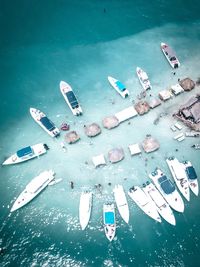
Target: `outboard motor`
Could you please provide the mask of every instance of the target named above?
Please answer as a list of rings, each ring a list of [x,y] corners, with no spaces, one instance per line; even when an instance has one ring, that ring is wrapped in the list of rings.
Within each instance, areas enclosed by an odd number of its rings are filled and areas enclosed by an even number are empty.
[[[44,144],[44,148],[47,150],[49,150],[49,146],[48,148],[47,144]]]
[[[178,64],[176,63],[174,66],[175,69],[178,68]]]
[[[147,180],[146,185],[150,185],[150,182],[148,181]]]
[[[143,182],[142,187],[145,188],[146,186],[145,182],[144,184]]]

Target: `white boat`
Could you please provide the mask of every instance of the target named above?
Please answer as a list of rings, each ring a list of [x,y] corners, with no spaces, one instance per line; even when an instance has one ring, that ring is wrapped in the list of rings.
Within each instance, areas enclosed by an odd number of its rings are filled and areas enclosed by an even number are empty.
[[[128,97],[129,93],[129,91],[127,90],[125,85],[118,80],[110,76],[108,76],[108,80],[112,87],[124,98]]]
[[[161,49],[163,53],[167,59],[172,68],[176,69],[177,68],[180,66],[180,63],[175,53],[171,48],[170,46],[165,43],[161,43]]]
[[[33,118],[36,122],[37,123],[52,137],[56,137],[60,135],[60,131],[59,130],[51,120],[42,112],[38,109],[32,108],[30,108],[30,113]]]
[[[82,114],[82,109],[78,102],[78,101],[73,91],[71,86],[67,83],[63,81],[61,81],[60,84],[60,90],[65,100],[73,114],[73,115],[78,116]]]
[[[166,175],[163,173],[161,169],[157,168],[153,172],[149,174],[149,178],[153,181],[155,185],[160,192],[171,207],[172,208],[177,211],[179,212],[183,212],[184,210],[184,203],[181,196],[180,195],[175,186],[170,179],[168,179]]]
[[[152,88],[151,87],[151,86],[147,73],[139,67],[137,67],[136,70],[137,75],[142,86],[145,91]]]
[[[157,210],[162,217],[169,223],[173,225],[176,225],[176,221],[172,210],[167,202],[161,194],[156,188],[153,183],[151,183],[147,181],[144,185],[143,183],[143,190],[154,202],[156,204]]]
[[[188,179],[189,185],[190,188],[195,195],[198,196],[199,192],[199,188],[198,184],[197,175],[195,170],[191,162],[189,161],[184,161],[183,164]]]
[[[111,241],[112,241],[115,235],[116,229],[115,212],[114,204],[110,204],[104,204],[103,207],[103,216],[104,228],[106,236],[110,242]]]
[[[45,171],[41,173],[36,177],[28,184],[24,190],[19,196],[14,203],[11,209],[11,213],[12,212],[22,207],[28,203],[38,195],[54,178],[55,173],[51,170],[47,171]]]
[[[124,190],[123,191],[123,186],[121,185],[116,185],[113,190],[116,203],[118,209],[121,216],[123,220],[127,223],[129,222],[129,209],[127,201]]]
[[[187,200],[188,201],[190,200],[190,196],[189,185],[187,177],[184,169],[182,163],[181,163],[177,160],[178,159],[174,157],[170,157],[166,159],[166,161],[173,177],[176,184],[178,188],[182,194]]]
[[[91,213],[92,201],[92,192],[87,191],[83,191],[85,192],[82,192],[80,197],[79,212],[79,219],[81,227],[82,231],[83,230],[87,227],[90,217]]]
[[[155,204],[144,192],[141,188],[137,186],[132,186],[134,187],[130,188],[128,193],[131,198],[139,207],[140,208],[149,216],[153,219],[159,222],[161,222],[161,219],[159,215]]]
[[[38,157],[44,154],[49,149],[47,145],[45,144],[40,143],[35,145],[34,145],[23,148],[19,150],[18,151],[3,162],[2,165],[7,165],[19,163],[26,161],[33,158]]]

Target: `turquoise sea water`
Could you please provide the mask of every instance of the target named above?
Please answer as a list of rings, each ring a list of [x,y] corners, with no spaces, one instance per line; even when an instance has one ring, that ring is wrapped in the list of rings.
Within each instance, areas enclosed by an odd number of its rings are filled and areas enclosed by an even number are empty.
[[[123,184],[126,192],[133,185],[140,185],[147,180],[148,173],[158,166],[171,177],[165,162],[165,156],[175,155],[179,160],[190,159],[200,175],[199,152],[190,148],[191,144],[199,142],[199,138],[195,139],[189,138],[180,143],[174,140],[170,127],[175,121],[171,116],[178,106],[186,101],[191,96],[199,91],[198,87],[192,92],[183,94],[163,104],[146,115],[137,117],[110,131],[102,128],[102,134],[90,140],[84,133],[83,125],[95,122],[101,124],[103,117],[113,114],[131,105],[141,91],[141,87],[135,73],[136,66],[140,66],[148,72],[152,85],[151,95],[156,96],[160,90],[165,89],[176,83],[178,78],[191,77],[194,81],[199,77],[200,47],[200,18],[199,11],[200,5],[198,1],[170,1],[69,1],[24,1],[0,1],[0,10],[1,39],[0,46],[0,101],[0,161],[24,146],[41,142],[47,143],[50,149],[46,155],[20,165],[0,167],[0,238],[1,246],[6,247],[5,254],[0,256],[0,266],[153,266],[199,266],[200,238],[199,224],[200,220],[199,198],[191,194],[191,201],[185,204],[185,214],[174,213],[178,224],[174,227],[165,222],[157,223],[149,218],[127,197],[130,210],[130,221],[128,226],[123,222],[116,209],[117,228],[116,237],[111,243],[106,239],[103,228],[102,205],[107,201],[114,201],[112,191],[115,184]],[[76,130],[82,138],[75,145],[67,145],[67,153],[62,152],[59,142],[64,140],[64,132],[58,140],[51,139],[32,119],[29,113],[29,107],[36,107],[45,112],[58,126],[65,120],[69,123],[72,130]],[[8,213],[15,199],[32,178],[44,170],[50,168],[54,170],[58,178],[63,178],[62,182],[47,189],[28,205],[12,214]],[[79,193],[85,189],[93,189],[94,196],[91,220],[86,230],[82,232],[78,220]],[[74,117],[61,96],[59,89],[59,80],[64,80],[71,84],[83,108],[83,117]],[[118,146],[123,147],[125,152],[125,159],[117,164],[94,169],[90,158],[101,153],[107,154],[110,149]],[[127,148],[129,144],[141,142],[148,133],[160,141],[160,150],[148,155],[143,152],[141,157],[131,157]],[[182,65],[175,75],[160,50],[160,41],[168,42],[176,51]],[[108,85],[107,75],[116,77],[126,84],[131,96],[124,100]],[[156,126],[152,123],[161,113],[167,113]],[[103,192],[94,189],[94,185],[101,183]],[[74,189],[70,189],[70,181],[74,181]]]

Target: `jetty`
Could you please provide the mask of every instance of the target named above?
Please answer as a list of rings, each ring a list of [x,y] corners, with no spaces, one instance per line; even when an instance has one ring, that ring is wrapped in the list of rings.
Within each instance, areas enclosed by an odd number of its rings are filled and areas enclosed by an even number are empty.
[[[126,108],[119,112],[114,115],[118,120],[119,122],[120,123],[134,117],[138,115],[138,113],[134,107],[133,106],[129,106],[131,107]]]

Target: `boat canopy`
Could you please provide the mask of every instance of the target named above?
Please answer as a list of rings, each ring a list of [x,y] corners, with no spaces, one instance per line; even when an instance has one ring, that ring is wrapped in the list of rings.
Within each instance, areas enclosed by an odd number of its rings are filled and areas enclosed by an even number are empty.
[[[164,175],[165,176],[160,177],[158,180],[159,183],[162,189],[166,194],[170,194],[175,191],[175,187],[171,181]]]
[[[53,131],[55,129],[55,125],[45,116],[46,117],[42,117],[40,120],[40,121],[49,131]]]
[[[70,104],[73,109],[78,107],[78,102],[73,92],[74,91],[70,91],[66,93],[67,98]]]
[[[121,81],[116,81],[116,85],[119,89],[121,91],[127,90],[126,89],[125,85],[120,82]]]
[[[33,153],[33,151],[31,147],[29,146],[27,147],[26,147],[22,149],[17,151],[17,155],[20,159],[21,158],[28,155],[32,155]]]
[[[104,223],[107,224],[114,224],[115,223],[115,219],[114,212],[105,212],[105,219]]]
[[[195,170],[193,166],[190,166],[186,168],[186,172],[188,177],[188,179],[193,180],[197,179],[197,175]]]

